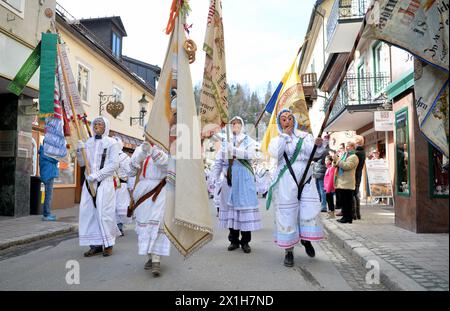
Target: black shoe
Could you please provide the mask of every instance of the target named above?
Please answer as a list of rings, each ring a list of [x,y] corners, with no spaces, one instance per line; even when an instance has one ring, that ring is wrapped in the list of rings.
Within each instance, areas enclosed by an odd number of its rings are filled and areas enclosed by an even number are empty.
[[[101,246],[97,246],[99,247],[91,247],[90,250],[84,253],[84,257],[91,257],[102,254],[103,250],[103,247]]]
[[[151,270],[152,268],[152,258],[150,258],[147,262],[144,267],[145,270]]]
[[[337,221],[341,223],[350,223],[351,225],[352,221],[353,220],[347,220],[347,219],[343,217],[344,218],[342,218],[338,220]]]
[[[239,248],[240,247],[239,244],[231,243],[228,248],[228,251],[233,251]]]
[[[249,244],[244,244],[243,246],[242,244],[242,248],[244,252],[245,253],[251,253],[251,246],[250,248]]]
[[[307,255],[312,258],[316,257],[315,256],[315,251],[313,247],[311,242],[309,241],[301,240],[301,244],[305,247]]]
[[[294,256],[292,251],[287,251],[285,257],[284,262],[284,266],[289,267],[293,267],[294,265]]]

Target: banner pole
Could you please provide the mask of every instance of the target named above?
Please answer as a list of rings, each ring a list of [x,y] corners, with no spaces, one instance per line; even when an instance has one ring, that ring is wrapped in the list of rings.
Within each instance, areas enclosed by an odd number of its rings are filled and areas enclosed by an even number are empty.
[[[78,121],[78,117],[75,110],[71,93],[69,92],[68,91],[68,96],[70,105],[72,110],[74,122],[78,137],[79,141],[83,139],[79,122]],[[91,174],[91,170],[84,147],[81,151],[84,163],[85,163],[86,173],[88,177]],[[61,67],[66,87],[68,86],[68,80],[67,75],[65,71],[64,66],[61,65]],[[92,194],[95,198],[96,193],[96,189],[92,183],[88,183]],[[58,51],[58,57],[62,60],[60,48],[60,47],[59,43],[57,47]]]
[[[353,46],[352,50],[349,55],[345,66],[335,90],[334,94],[332,95],[329,107],[327,109],[323,123],[317,137],[321,138],[326,127],[332,111],[339,95],[340,90],[347,75],[348,70],[352,61],[353,61],[356,51],[362,37],[362,35],[366,26],[367,22],[365,17],[356,39]],[[298,186],[302,189],[307,177],[310,166],[314,159],[314,156],[317,150],[318,146],[315,144],[308,160],[308,162],[300,182]]]

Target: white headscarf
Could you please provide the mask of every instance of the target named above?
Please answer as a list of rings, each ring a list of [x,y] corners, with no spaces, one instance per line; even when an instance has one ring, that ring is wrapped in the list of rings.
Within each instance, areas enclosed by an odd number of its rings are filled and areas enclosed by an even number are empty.
[[[95,123],[101,121],[99,122],[103,122],[105,126],[105,130],[102,136],[102,138],[107,137],[109,136],[110,128],[109,120],[106,118],[102,116],[98,116],[92,121],[91,126],[92,133],[93,133],[96,135],[94,128]]]

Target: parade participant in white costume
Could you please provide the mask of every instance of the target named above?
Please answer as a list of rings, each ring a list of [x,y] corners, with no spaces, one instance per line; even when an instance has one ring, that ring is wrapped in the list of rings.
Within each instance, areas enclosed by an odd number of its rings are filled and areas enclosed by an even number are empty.
[[[277,168],[272,185],[269,190],[267,201],[267,208],[273,207],[275,214],[275,242],[280,248],[285,249],[285,256],[284,265],[291,268],[294,264],[293,247],[300,242],[306,249],[308,256],[315,257],[315,251],[310,241],[321,241],[324,237],[323,228],[320,222],[320,214],[321,208],[320,201],[314,181],[311,181],[312,169],[309,170],[301,196],[301,201],[298,200],[298,184],[301,180],[314,146],[319,146],[315,155],[319,156],[324,152],[329,140],[316,139],[310,134],[298,130],[297,120],[289,109],[284,109],[277,115],[277,121],[279,136],[271,140],[269,147],[269,154],[278,161]],[[285,161],[286,156],[291,164],[292,173]]]
[[[138,235],[138,251],[139,255],[150,256],[144,267],[147,270],[151,270],[154,277],[160,276],[160,256],[170,256],[170,242],[164,231],[165,197],[166,199],[166,183],[168,160],[168,155],[158,147],[146,142],[136,149],[131,159],[129,175],[138,178],[137,184],[133,192],[133,197],[135,205],[134,214],[136,222],[136,231]]]
[[[130,158],[123,150],[124,146],[122,140],[118,137],[114,137],[118,143],[120,147],[119,156],[119,167],[116,173],[117,174],[116,183],[116,219],[118,227],[123,237],[124,234],[123,227],[126,219],[128,208],[130,204],[130,195],[128,183],[129,179],[128,177],[128,173],[130,162]]]
[[[87,257],[91,257],[101,253],[106,257],[112,255],[112,252],[116,237],[120,235],[115,216],[116,201],[113,177],[114,173],[119,167],[119,151],[120,147],[115,139],[108,137],[109,131],[109,121],[103,117],[98,117],[93,120],[91,127],[95,136],[88,139],[86,143],[78,142],[78,162],[81,167],[86,166],[81,155],[81,149],[85,149],[91,172],[83,186],[79,214],[79,238],[81,246],[90,246],[90,250],[83,255]],[[94,199],[87,184],[92,182],[96,188],[96,193]]]
[[[219,228],[230,230],[229,239],[231,243],[227,250],[232,251],[241,246],[245,253],[250,253],[251,249],[249,243],[251,240],[251,232],[259,230],[262,226],[258,200],[256,190],[254,173],[252,168],[251,161],[255,156],[255,141],[244,133],[244,121],[239,117],[235,117],[230,122],[233,128],[233,134],[232,141],[222,143],[222,149],[217,155],[213,169],[214,173],[214,179],[217,181],[222,172],[225,176],[224,180],[221,186],[221,202],[219,212]],[[242,239],[239,239],[241,233]]]

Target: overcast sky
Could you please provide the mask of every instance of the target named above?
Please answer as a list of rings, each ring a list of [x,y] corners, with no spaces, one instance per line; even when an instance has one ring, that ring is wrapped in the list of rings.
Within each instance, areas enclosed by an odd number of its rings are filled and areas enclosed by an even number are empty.
[[[315,0],[223,0],[223,15],[225,32],[228,84],[236,83],[247,84],[262,96],[269,81],[276,85],[291,64],[301,43],[303,42]],[[60,4],[76,18],[103,17],[116,15],[121,17],[128,35],[123,44],[123,54],[143,61],[152,64],[162,67],[169,38],[164,32],[168,19],[171,0],[57,0]],[[189,0],[192,10],[187,22],[194,25],[191,31],[191,38],[195,41],[199,48],[203,46],[209,4],[209,0]],[[197,52],[197,60],[191,67],[194,85],[200,83],[202,79],[204,63],[204,52]]]

